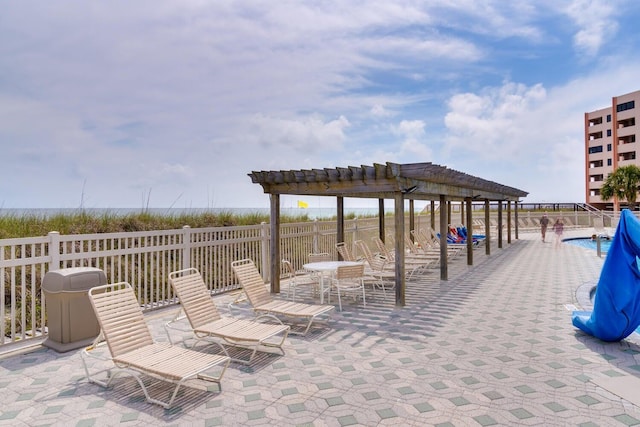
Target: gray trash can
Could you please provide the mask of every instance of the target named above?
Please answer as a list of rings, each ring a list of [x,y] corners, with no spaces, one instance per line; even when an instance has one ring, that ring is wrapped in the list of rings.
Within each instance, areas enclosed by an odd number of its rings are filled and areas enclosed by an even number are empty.
[[[99,333],[100,329],[94,312],[88,297],[88,291],[93,287],[106,284],[106,275],[101,269],[90,267],[77,267],[56,270],[47,272],[42,280],[42,290],[44,294],[48,329],[48,337],[42,344],[59,352],[64,352],[89,345]]]

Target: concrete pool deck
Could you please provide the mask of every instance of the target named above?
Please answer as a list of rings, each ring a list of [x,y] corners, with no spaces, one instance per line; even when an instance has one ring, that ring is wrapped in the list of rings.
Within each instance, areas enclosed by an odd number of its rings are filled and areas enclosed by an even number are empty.
[[[66,426],[215,425],[402,426],[532,426],[627,426],[640,424],[640,338],[635,334],[620,343],[604,343],[575,329],[571,323],[571,308],[581,308],[576,291],[597,282],[603,261],[593,251],[564,243],[559,250],[551,243],[541,243],[538,233],[528,233],[499,250],[494,240],[489,258],[481,247],[474,252],[474,267],[468,267],[464,255],[450,263],[448,282],[440,281],[437,269],[408,283],[406,308],[395,308],[391,298],[370,297],[366,307],[346,304],[343,312],[335,312],[329,329],[319,330],[306,337],[289,336],[285,355],[263,353],[250,367],[232,364],[223,378],[222,391],[206,392],[197,388],[185,388],[171,411],[145,402],[141,390],[131,377],[120,377],[113,388],[104,389],[85,380],[78,350],[60,354],[40,346],[29,352],[4,356],[0,360],[0,425],[23,426],[62,425]],[[167,340],[161,325],[175,313],[175,309],[149,314],[148,319],[158,340]],[[567,231],[565,237],[591,235],[591,229]],[[219,307],[225,310],[231,294],[216,298]]]

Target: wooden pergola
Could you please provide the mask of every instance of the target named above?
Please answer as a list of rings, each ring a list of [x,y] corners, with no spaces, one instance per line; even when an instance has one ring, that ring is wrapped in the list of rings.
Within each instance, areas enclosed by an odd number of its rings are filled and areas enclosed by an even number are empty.
[[[510,240],[511,218],[510,210],[511,202],[515,202],[516,232],[517,239],[517,202],[528,193],[518,189],[500,184],[430,163],[399,164],[389,162],[371,166],[326,168],[322,169],[278,171],[255,171],[249,174],[253,182],[261,185],[265,193],[270,194],[270,275],[272,292],[280,292],[280,195],[315,196],[336,196],[337,242],[344,241],[344,197],[378,199],[380,210],[381,238],[384,238],[384,199],[394,199],[395,243],[395,261],[396,305],[405,306],[405,252],[404,247],[405,219],[404,210],[405,200],[409,200],[410,210],[410,231],[414,226],[413,201],[418,200],[431,200],[433,217],[435,200],[440,202],[440,236],[446,236],[448,232],[448,210],[443,208],[451,201],[459,201],[466,204],[466,220],[468,235],[472,235],[472,202],[485,201],[486,251],[490,255],[489,230],[489,202],[498,202],[498,243],[501,248],[502,236],[502,204],[506,202],[508,211],[507,220]],[[441,239],[440,252],[440,273],[442,280],[448,280],[446,239]],[[473,239],[467,239],[467,263],[473,265]]]

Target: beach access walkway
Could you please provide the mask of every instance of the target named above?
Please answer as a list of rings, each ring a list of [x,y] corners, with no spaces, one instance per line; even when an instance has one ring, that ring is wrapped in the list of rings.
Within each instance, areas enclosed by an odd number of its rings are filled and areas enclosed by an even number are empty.
[[[571,309],[585,304],[584,293],[596,283],[604,259],[596,257],[595,251],[567,244],[556,250],[553,243],[541,243],[538,233],[528,233],[499,250],[494,242],[488,258],[481,247],[476,252],[472,268],[462,256],[450,265],[450,280],[440,282],[437,268],[408,282],[406,307],[395,308],[392,297],[367,297],[367,306],[344,304],[343,311],[335,313],[328,329],[318,330],[304,337],[290,335],[285,345],[286,355],[261,353],[250,366],[231,364],[223,379],[221,392],[185,387],[171,410],[147,403],[135,380],[125,376],[118,378],[112,388],[104,389],[85,380],[79,350],[59,354],[48,348],[41,347],[0,357],[0,425],[23,426],[62,425],[66,426],[153,425],[247,426],[386,426],[628,426],[640,424],[640,336],[635,334],[620,343],[605,343],[579,332],[571,324]],[[161,325],[176,313],[174,308],[150,313],[147,317],[158,340],[167,340]],[[568,231],[566,237],[591,235],[590,229]],[[234,295],[215,297],[222,311]]]

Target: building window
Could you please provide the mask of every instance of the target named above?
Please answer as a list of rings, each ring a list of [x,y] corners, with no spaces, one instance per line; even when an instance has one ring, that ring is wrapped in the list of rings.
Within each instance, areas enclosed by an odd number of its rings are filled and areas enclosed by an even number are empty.
[[[608,152],[612,151],[612,144],[607,144],[607,150]]]
[[[603,152],[603,148],[600,144],[600,146],[590,147],[589,150],[589,154],[592,154],[599,153]]]
[[[612,166],[612,159],[607,159],[607,166]]]
[[[608,129],[607,132],[607,137],[611,137],[612,136],[612,132],[611,129]]]
[[[635,108],[635,102],[633,101],[629,101],[629,102],[618,104],[616,108],[618,113],[619,112],[620,112]]]
[[[606,120],[607,122],[611,122],[611,114],[608,114]]]
[[[603,147],[601,146],[597,146],[593,147],[590,147],[589,150],[589,154],[599,153],[603,152]]]

